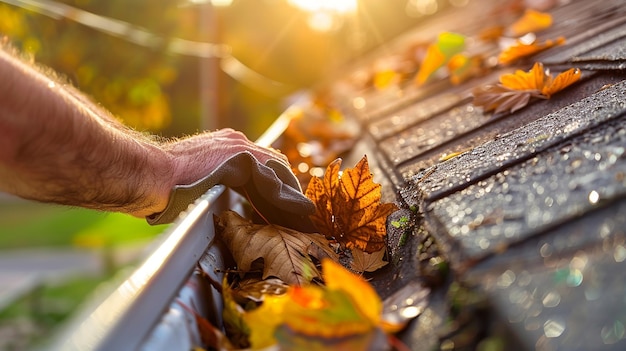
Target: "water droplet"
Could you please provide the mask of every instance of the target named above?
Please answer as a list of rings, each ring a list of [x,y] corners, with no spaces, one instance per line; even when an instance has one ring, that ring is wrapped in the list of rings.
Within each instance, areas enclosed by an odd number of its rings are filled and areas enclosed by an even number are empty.
[[[535,317],[528,317],[524,322],[524,326],[526,330],[531,331],[538,330],[540,327],[541,329],[541,321],[539,318]]]
[[[623,248],[625,247],[621,245],[617,245],[614,250],[614,254],[613,255],[616,262],[623,262],[626,258],[626,248]]]
[[[546,337],[551,338],[555,338],[561,336],[562,334],[565,330],[565,324],[563,321],[552,319],[548,319],[544,324],[544,333]]]
[[[422,308],[418,306],[408,306],[410,307],[403,308],[400,313],[402,317],[409,319],[411,319],[417,316],[422,312],[423,308]]]
[[[551,256],[553,250],[552,249],[551,245],[547,243],[545,243],[541,246],[540,251],[540,253],[542,257],[546,258]]]
[[[548,308],[550,308],[558,306],[561,300],[561,296],[558,292],[554,291],[555,292],[550,292],[543,297],[542,301],[543,305]]]
[[[357,109],[362,109],[366,106],[366,102],[364,98],[362,97],[355,97],[352,102],[354,108]]]
[[[593,301],[597,300],[600,296],[600,289],[597,287],[594,286],[586,288],[584,294],[587,301]]]
[[[614,344],[623,338],[625,334],[626,329],[621,321],[617,320],[610,325],[606,325],[602,328],[600,333],[603,343],[609,345]]]
[[[571,287],[576,287],[580,285],[582,283],[583,279],[583,275],[580,269],[572,269],[566,279],[566,284]]]
[[[589,193],[588,199],[591,204],[596,204],[599,200],[599,193],[596,191],[594,190]]]
[[[506,270],[502,275],[501,274],[497,281],[497,285],[502,288],[506,288],[508,287],[515,281],[516,277],[514,272],[510,270]]]

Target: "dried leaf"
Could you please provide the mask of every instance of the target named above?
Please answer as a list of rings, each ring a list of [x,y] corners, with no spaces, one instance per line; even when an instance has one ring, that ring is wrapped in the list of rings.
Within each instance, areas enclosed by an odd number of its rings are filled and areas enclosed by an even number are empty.
[[[500,84],[494,85],[488,85],[474,89],[473,94],[474,98],[473,103],[476,106],[481,106],[486,111],[490,111],[495,110],[496,113],[507,111],[513,112],[527,105],[531,97],[548,99],[555,93],[565,88],[579,80],[581,76],[581,70],[573,68],[560,74],[554,79],[547,69],[545,71],[542,63],[537,62],[529,72],[519,70],[511,74],[505,74],[500,77]]]
[[[500,85],[488,85],[476,88],[473,92],[473,105],[482,107],[485,112],[493,111],[497,113],[508,111],[514,112],[526,106],[530,100],[531,92],[510,89]]]
[[[525,43],[519,40],[517,40],[515,44],[510,46],[501,52],[498,58],[499,64],[507,65],[512,63],[518,60],[538,53],[546,50],[555,46],[565,44],[565,37],[560,37],[555,40],[547,40],[542,43]]]
[[[552,24],[552,16],[549,14],[530,9],[527,9],[522,17],[515,22],[508,28],[508,32],[513,36],[517,37],[532,32],[537,32],[549,28]]]
[[[276,277],[289,284],[302,284],[308,281],[307,277],[312,278],[319,278],[320,274],[308,253],[311,242],[324,249],[325,253],[336,259],[336,255],[328,246],[328,242],[322,235],[316,234],[303,233],[287,228],[272,224],[266,225],[255,224],[243,218],[233,211],[226,211],[214,219],[224,242],[232,254],[240,270],[249,272],[253,262],[262,257],[264,263],[262,276],[263,280],[270,276]]]
[[[337,194],[339,187],[339,171],[341,164],[341,159],[336,159],[328,165],[326,171],[322,180],[314,176],[309,183],[305,193],[308,198],[316,205],[316,212],[310,217],[318,231],[323,234],[327,238],[333,238],[341,234],[341,229],[337,227],[335,220],[335,214],[339,209],[333,209],[334,199],[338,197]]]
[[[350,263],[350,268],[354,271],[359,273],[366,272],[372,272],[377,270],[383,267],[389,263],[383,260],[386,249],[384,248],[376,252],[370,254],[354,247],[351,252],[352,256],[352,260]]]
[[[500,77],[500,82],[505,87],[514,90],[522,90],[531,91],[534,93],[540,93],[546,81],[550,76],[545,72],[541,63],[537,62],[530,71],[526,72],[521,70],[516,70],[515,73],[505,74]]]
[[[465,47],[465,37],[460,34],[445,32],[440,34],[439,35],[437,41],[429,46],[427,50],[426,55],[415,78],[415,83],[419,85],[426,83],[431,76],[440,68],[444,66],[453,56],[463,51]]]
[[[577,68],[572,68],[568,70],[557,75],[555,79],[550,79],[549,84],[546,84],[541,91],[546,98],[550,98],[554,94],[564,89],[574,83],[578,81],[581,77],[581,71]]]
[[[446,65],[450,75],[450,80],[452,84],[457,85],[462,83],[470,78],[480,75],[483,71],[483,58],[480,56],[475,56],[469,57],[463,54],[453,55]]]
[[[250,329],[244,319],[245,310],[235,301],[234,293],[225,277],[222,286],[222,296],[224,304],[222,314],[223,322],[225,331],[231,343],[240,348],[245,348],[250,346],[249,340]]]
[[[383,323],[381,318],[383,309],[382,302],[372,287],[364,280],[331,260],[323,260],[322,265],[326,286],[309,285],[301,286],[291,286],[285,295],[268,297],[260,307],[245,314],[244,319],[251,329],[250,340],[252,348],[264,348],[278,343],[280,347],[302,343],[303,338],[309,341],[306,345],[308,350],[319,344],[336,347],[338,342],[343,349],[354,349],[355,343],[360,344],[380,328],[398,329],[394,323]],[[343,344],[347,339],[349,344]]]
[[[207,346],[212,349],[217,350],[228,350],[233,349],[233,345],[222,331],[222,330],[216,327],[208,320],[202,316],[192,308],[188,306],[177,298],[178,305],[194,316],[199,334],[202,344]]]
[[[465,46],[465,36],[455,33],[448,32],[444,32],[438,35],[438,39],[436,44],[439,49],[444,55],[448,59],[454,55],[459,53],[464,50]]]
[[[445,64],[446,60],[445,56],[440,50],[437,45],[430,45],[427,50],[426,56],[420,67],[415,79],[416,84],[421,85],[425,83],[432,75],[434,73]]]
[[[257,303],[262,302],[267,295],[281,295],[285,293],[288,287],[286,283],[277,278],[270,278],[262,280],[257,277],[251,277],[239,281],[236,287],[232,289],[233,296],[238,303],[244,305],[246,302],[251,301]]]
[[[383,90],[391,86],[400,82],[402,78],[401,74],[400,74],[394,70],[390,69],[378,71],[374,74],[373,80],[373,84],[375,88],[379,90]]]
[[[494,42],[503,35],[504,31],[504,27],[500,25],[496,25],[489,27],[485,28],[479,32],[478,37],[480,40],[488,42]]]
[[[314,176],[306,190],[306,196],[316,204],[316,213],[311,218],[317,229],[328,238],[336,240],[344,247],[351,248],[355,247],[370,253],[377,251],[385,247],[386,229],[386,217],[398,208],[392,203],[380,204],[381,192],[381,186],[373,181],[365,155],[353,169],[346,169],[339,177],[339,170],[341,163],[341,159],[337,159],[329,165],[322,181]]]

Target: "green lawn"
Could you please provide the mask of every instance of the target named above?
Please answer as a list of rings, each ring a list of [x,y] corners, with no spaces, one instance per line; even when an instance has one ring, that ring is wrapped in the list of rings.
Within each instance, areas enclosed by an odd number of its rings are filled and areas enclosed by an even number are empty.
[[[149,226],[145,220],[118,213],[106,213],[90,210],[16,200],[15,202],[8,202],[0,203],[0,249],[10,249],[40,247],[81,246],[121,245],[132,242],[149,240],[165,230],[165,226]]]
[[[16,200],[4,200],[0,201],[0,250],[13,250],[48,247],[100,248],[105,246],[109,249],[129,244],[146,243],[165,230],[167,226],[149,226],[145,220],[121,214],[110,213]],[[83,276],[49,285],[42,286],[25,295],[0,312],[0,335],[10,336],[0,341],[0,350],[18,350],[30,347],[49,338],[56,329],[102,281],[109,279],[113,271],[109,271],[97,276]],[[109,267],[114,270],[121,267]]]

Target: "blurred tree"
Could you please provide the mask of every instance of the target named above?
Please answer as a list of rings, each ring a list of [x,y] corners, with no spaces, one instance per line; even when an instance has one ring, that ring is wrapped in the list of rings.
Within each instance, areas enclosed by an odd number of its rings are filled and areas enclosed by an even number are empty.
[[[219,120],[211,125],[243,130],[254,140],[282,112],[281,99],[291,92],[318,83],[351,58],[380,44],[413,23],[404,13],[404,0],[367,0],[360,0],[358,13],[337,17],[338,24],[326,31],[316,31],[306,24],[308,14],[288,5],[287,0],[236,0],[228,7],[215,9],[214,23],[205,23],[207,1],[161,0],[57,0],[62,4],[116,20],[123,21],[166,40],[154,42],[154,36],[125,33],[117,36],[93,29],[76,22],[78,10],[56,18],[0,3],[0,35],[6,35],[17,47],[34,56],[35,60],[56,70],[127,124],[140,130],[171,136],[193,133],[207,124],[200,121],[203,109],[199,86],[201,81],[200,58],[175,54],[167,50],[167,40],[173,38],[200,41],[219,39],[232,48],[232,55],[253,71],[285,85],[280,93],[249,84],[243,75],[239,81],[219,70],[215,77],[220,99],[214,102]]]

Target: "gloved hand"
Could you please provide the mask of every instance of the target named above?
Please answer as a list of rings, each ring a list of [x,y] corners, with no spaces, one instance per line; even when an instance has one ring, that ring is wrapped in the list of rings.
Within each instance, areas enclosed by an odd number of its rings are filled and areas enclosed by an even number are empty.
[[[147,217],[147,222],[153,225],[167,223],[174,221],[180,213],[210,188],[217,184],[222,184],[229,187],[247,197],[258,211],[270,222],[296,229],[307,231],[311,224],[307,216],[315,211],[315,206],[302,192],[299,182],[287,165],[279,160],[269,159],[264,166],[250,152],[244,151],[234,155],[226,160],[206,176],[189,185],[178,185],[173,188],[167,207],[163,212]]]

